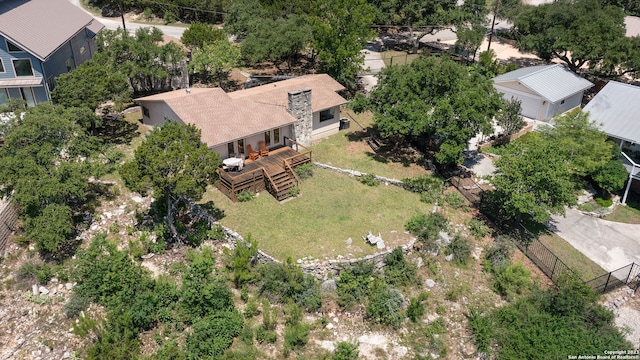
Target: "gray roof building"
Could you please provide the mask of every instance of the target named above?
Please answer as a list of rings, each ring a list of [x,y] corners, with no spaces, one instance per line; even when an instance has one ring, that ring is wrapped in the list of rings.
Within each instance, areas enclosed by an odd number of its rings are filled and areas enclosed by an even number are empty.
[[[0,0],[0,35],[21,48],[26,50],[42,61],[46,60],[60,47],[86,28],[95,34],[105,26],[86,13],[66,0]]]
[[[614,81],[610,81],[584,108],[583,110],[590,113],[590,118],[598,124],[603,131],[612,137],[633,143],[640,144],[640,87]]]
[[[593,86],[592,83],[569,70],[560,64],[553,64],[551,65],[534,66],[519,69],[499,76],[494,79],[494,83],[499,84],[499,83],[516,81],[527,88],[549,101],[554,102],[583,91]]]

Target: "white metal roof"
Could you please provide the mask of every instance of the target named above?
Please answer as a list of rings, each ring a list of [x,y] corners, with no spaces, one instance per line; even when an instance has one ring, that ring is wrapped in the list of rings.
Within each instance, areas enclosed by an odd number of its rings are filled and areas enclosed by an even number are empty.
[[[604,132],[613,137],[635,143],[640,143],[640,87],[614,81],[610,81],[582,110],[590,113],[590,119],[596,122]]]
[[[559,64],[553,64],[551,65],[536,66],[523,68],[501,75],[493,79],[496,84],[517,81],[521,84],[550,102],[556,102],[569,97],[595,85]]]

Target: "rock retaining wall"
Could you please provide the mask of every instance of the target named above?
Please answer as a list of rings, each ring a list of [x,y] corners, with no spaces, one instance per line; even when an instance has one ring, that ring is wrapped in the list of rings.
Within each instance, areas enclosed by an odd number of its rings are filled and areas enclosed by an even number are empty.
[[[355,170],[343,169],[325,164],[315,162],[314,165],[320,168],[326,169],[332,171],[353,176],[359,177],[367,175],[367,174]],[[394,179],[378,176],[374,176],[376,180],[388,185],[393,185],[403,187],[404,183],[400,180]]]
[[[7,239],[11,233],[15,230],[15,226],[17,219],[17,207],[8,199],[0,199],[0,256],[4,255]]]

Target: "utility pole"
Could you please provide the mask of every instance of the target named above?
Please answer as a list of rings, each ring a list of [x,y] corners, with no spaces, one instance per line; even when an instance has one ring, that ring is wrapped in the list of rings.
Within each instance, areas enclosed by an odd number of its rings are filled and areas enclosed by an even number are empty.
[[[497,14],[499,5],[499,0],[496,0],[493,17],[491,27],[490,35],[489,36],[487,52],[488,50],[489,52],[491,44],[494,31],[494,28]]]
[[[126,27],[123,8],[122,0],[118,1],[118,6],[119,10],[120,10],[123,27],[123,31],[124,29],[126,32]]]

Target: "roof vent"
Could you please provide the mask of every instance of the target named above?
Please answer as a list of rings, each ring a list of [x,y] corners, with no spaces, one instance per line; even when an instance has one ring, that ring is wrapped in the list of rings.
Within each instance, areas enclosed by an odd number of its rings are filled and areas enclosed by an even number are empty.
[[[187,94],[190,94],[191,92],[191,90],[188,86],[185,90]]]

